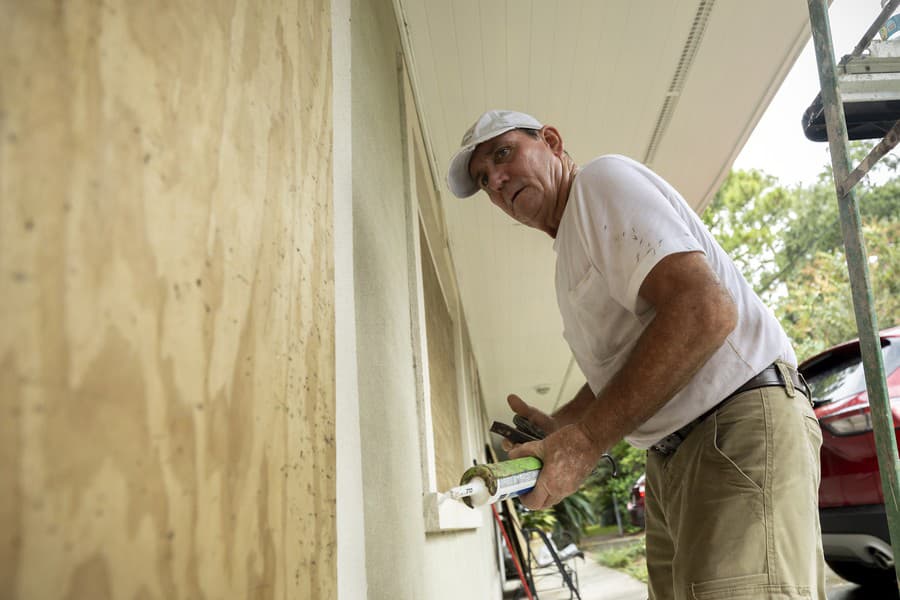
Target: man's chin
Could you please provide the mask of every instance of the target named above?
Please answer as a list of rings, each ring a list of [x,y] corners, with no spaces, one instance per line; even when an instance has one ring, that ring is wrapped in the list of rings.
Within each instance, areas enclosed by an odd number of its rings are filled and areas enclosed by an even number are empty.
[[[540,212],[539,208],[536,209],[533,205],[530,206],[521,202],[519,205],[520,211],[514,211],[513,214],[514,218],[521,223],[530,226],[534,226],[537,220],[539,220]]]
[[[540,224],[536,221],[532,219],[528,218],[518,218],[514,219],[519,223],[528,227],[537,229],[541,229]]]

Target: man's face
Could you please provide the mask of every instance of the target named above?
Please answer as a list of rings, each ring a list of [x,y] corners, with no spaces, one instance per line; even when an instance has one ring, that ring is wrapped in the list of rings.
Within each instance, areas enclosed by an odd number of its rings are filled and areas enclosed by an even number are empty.
[[[545,231],[551,227],[557,202],[563,166],[559,159],[562,153],[562,144],[555,129],[546,127],[537,132],[537,138],[519,130],[512,130],[480,144],[476,147],[469,164],[469,174],[488,195],[491,201],[516,220],[526,225]]]

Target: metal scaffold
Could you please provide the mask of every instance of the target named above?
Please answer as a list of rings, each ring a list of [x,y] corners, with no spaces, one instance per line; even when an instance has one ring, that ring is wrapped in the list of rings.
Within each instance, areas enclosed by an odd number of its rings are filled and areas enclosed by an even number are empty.
[[[878,323],[876,317],[858,204],[853,188],[875,163],[900,142],[900,121],[895,122],[881,140],[855,169],[851,169],[845,113],[841,90],[841,78],[853,70],[847,66],[854,60],[861,57],[880,28],[886,23],[900,3],[896,0],[882,3],[883,9],[851,54],[836,65],[826,0],[807,0],[818,67],[822,102],[833,168],[833,177],[839,205],[839,212],[870,407],[882,486],[894,560],[895,576],[900,583],[900,568],[896,559],[900,555],[900,464],[881,349]]]

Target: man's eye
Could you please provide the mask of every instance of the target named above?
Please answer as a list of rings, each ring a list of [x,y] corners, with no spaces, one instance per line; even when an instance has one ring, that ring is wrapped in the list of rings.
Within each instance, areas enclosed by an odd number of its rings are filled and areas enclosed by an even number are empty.
[[[495,155],[497,159],[501,159],[506,157],[509,153],[509,148],[507,147],[502,147],[497,150],[496,155]]]
[[[488,179],[487,175],[481,175],[480,180],[480,184],[483,188],[487,188],[488,184]]]

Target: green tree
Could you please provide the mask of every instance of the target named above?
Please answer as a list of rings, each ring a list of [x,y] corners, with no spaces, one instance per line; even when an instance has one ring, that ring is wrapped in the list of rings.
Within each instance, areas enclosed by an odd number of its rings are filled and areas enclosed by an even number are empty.
[[[711,205],[703,214],[702,218],[724,249],[755,289],[764,290],[776,276],[779,271],[784,253],[784,239],[782,235],[785,224],[790,221],[792,206],[795,202],[795,192],[778,184],[775,178],[756,170],[746,171],[732,171],[717,193]]]
[[[776,313],[794,343],[800,360],[830,345],[857,336],[837,205],[830,167],[826,167],[815,184],[807,186],[782,186],[775,178],[758,171],[732,171],[702,218],[760,296]],[[864,231],[879,324],[884,328],[897,322],[896,298],[898,249],[896,228],[900,218],[900,177],[896,177],[897,158],[888,155],[873,171],[878,182],[866,177],[856,189]],[[852,160],[856,165],[868,151],[867,145],[855,144],[852,149]]]
[[[784,293],[780,286],[790,279],[793,273],[820,251],[828,252],[840,246],[841,240],[834,192],[823,180],[811,187],[783,186],[772,176],[754,170],[731,172],[702,218],[716,238],[763,300],[769,302],[773,296]]]
[[[840,248],[832,252],[819,252],[794,275],[788,296],[779,301],[775,309],[792,338],[798,356],[805,357],[820,351],[829,345],[857,336],[848,272],[844,253]],[[900,225],[900,219],[872,219],[863,226],[869,260],[869,272],[874,294],[875,311],[882,328],[894,325],[900,312]]]

